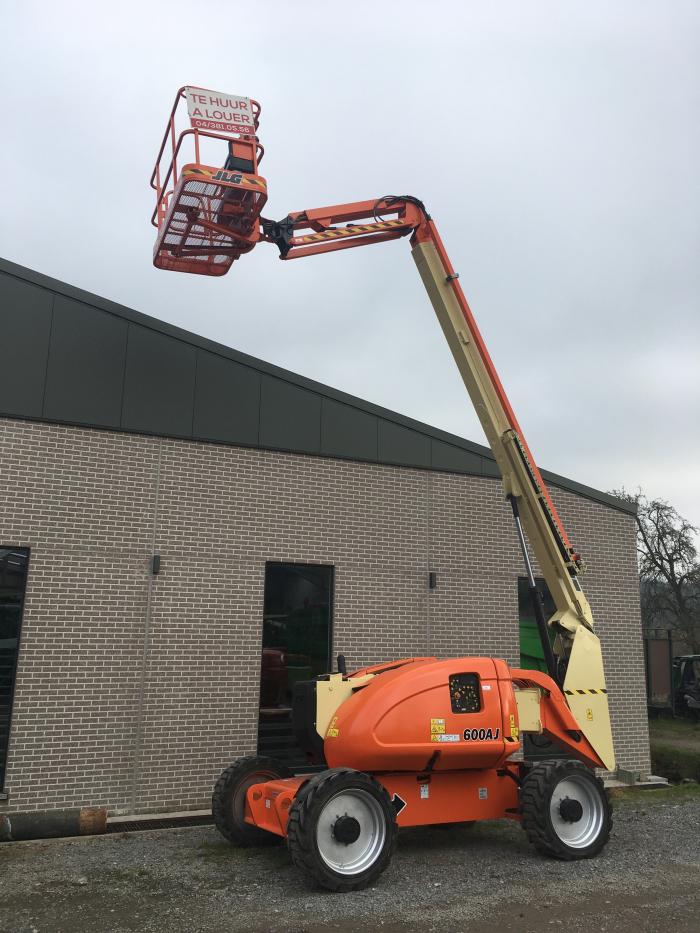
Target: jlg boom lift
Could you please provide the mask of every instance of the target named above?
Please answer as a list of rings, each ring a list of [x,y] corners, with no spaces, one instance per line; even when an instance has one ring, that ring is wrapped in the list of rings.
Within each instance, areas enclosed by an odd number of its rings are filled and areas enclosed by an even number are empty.
[[[532,843],[544,854],[568,860],[592,857],[606,844],[611,828],[610,806],[595,768],[612,770],[615,765],[603,661],[588,602],[578,583],[583,561],[570,542],[521,431],[432,218],[417,197],[394,196],[291,213],[278,222],[261,217],[268,186],[257,170],[263,151],[257,137],[260,105],[251,100],[187,86],[178,92],[151,181],[157,195],[153,221],[158,231],[153,263],[162,269],[219,276],[259,242],[275,244],[283,261],[408,237],[413,257],[499,467],[526,567],[548,673],[511,667],[500,659],[480,657],[400,659],[348,673],[341,655],[337,671],[297,686],[293,702],[294,729],[311,763],[326,770],[294,776],[274,758],[241,758],[222,773],[213,793],[213,813],[218,830],[235,845],[251,845],[285,836],[295,865],[327,889],[348,891],[370,885],[388,865],[400,827],[504,818],[520,821]],[[518,758],[523,732],[548,736],[571,758],[530,763]],[[545,620],[526,542],[531,546],[557,611]],[[180,102],[186,99],[190,126],[178,135],[176,124]],[[204,161],[203,144],[220,147],[220,155]],[[183,153],[191,147],[194,160],[185,163]]]

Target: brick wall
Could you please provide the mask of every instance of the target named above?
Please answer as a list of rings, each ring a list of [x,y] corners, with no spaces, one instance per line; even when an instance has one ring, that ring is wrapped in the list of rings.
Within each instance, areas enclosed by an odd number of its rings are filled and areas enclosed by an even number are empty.
[[[233,757],[255,751],[265,561],[276,560],[334,564],[334,651],[343,651],[352,666],[412,654],[488,653],[518,662],[517,577],[523,573],[509,511],[498,480],[37,423],[0,419],[3,483],[0,492],[0,545],[30,547],[31,553],[6,784],[9,800],[0,805],[9,811],[104,804],[113,812],[173,810],[206,807],[214,777]],[[588,557],[590,571],[583,582],[603,641],[619,764],[648,773],[649,757],[632,517],[555,488],[552,494],[575,544]],[[149,574],[152,552],[163,555],[159,576]],[[427,569],[438,573],[437,590],[427,590]]]

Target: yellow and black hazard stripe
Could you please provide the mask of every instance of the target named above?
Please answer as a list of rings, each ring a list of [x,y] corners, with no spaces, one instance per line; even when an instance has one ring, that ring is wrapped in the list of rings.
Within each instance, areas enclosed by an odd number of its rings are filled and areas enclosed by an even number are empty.
[[[607,689],[594,689],[589,689],[564,690],[564,694],[572,696],[579,695],[586,695],[607,694]]]
[[[240,184],[247,187],[255,188],[261,190],[266,190],[266,184],[265,180],[258,176],[248,176],[244,175],[241,180]]]
[[[243,175],[240,181],[235,183],[245,187],[249,187],[260,190],[266,190],[266,183],[264,179],[258,176]]]
[[[505,741],[508,742],[513,743],[517,743],[520,739],[517,737],[508,736],[504,736]]]
[[[366,225],[351,225],[343,227],[332,228],[322,232],[302,236],[293,238],[294,245],[300,245],[317,242],[325,240],[354,235],[371,233],[399,226],[406,226],[405,221],[398,219],[393,220],[383,221]]]

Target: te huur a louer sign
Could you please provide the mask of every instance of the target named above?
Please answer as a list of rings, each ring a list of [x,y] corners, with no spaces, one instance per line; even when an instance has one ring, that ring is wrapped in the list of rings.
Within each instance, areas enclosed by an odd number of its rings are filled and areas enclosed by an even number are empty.
[[[187,87],[185,91],[191,127],[217,132],[255,135],[255,123],[251,99],[196,87]]]

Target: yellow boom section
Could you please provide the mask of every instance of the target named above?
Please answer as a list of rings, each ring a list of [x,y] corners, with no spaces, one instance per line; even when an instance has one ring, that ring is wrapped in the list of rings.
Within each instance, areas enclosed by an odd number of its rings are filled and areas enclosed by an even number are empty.
[[[605,678],[599,640],[593,631],[593,620],[590,608],[576,577],[577,570],[570,556],[564,553],[548,504],[548,498],[527,455],[527,449],[523,440],[512,426],[493,379],[478,348],[479,337],[461,306],[453,273],[445,264],[438,250],[439,239],[435,232],[433,238],[414,241],[412,255],[500,470],[506,495],[515,497],[524,529],[555,604],[556,612],[547,622],[558,634],[558,655],[569,659],[563,688],[567,701],[581,728],[610,771],[615,764]]]

